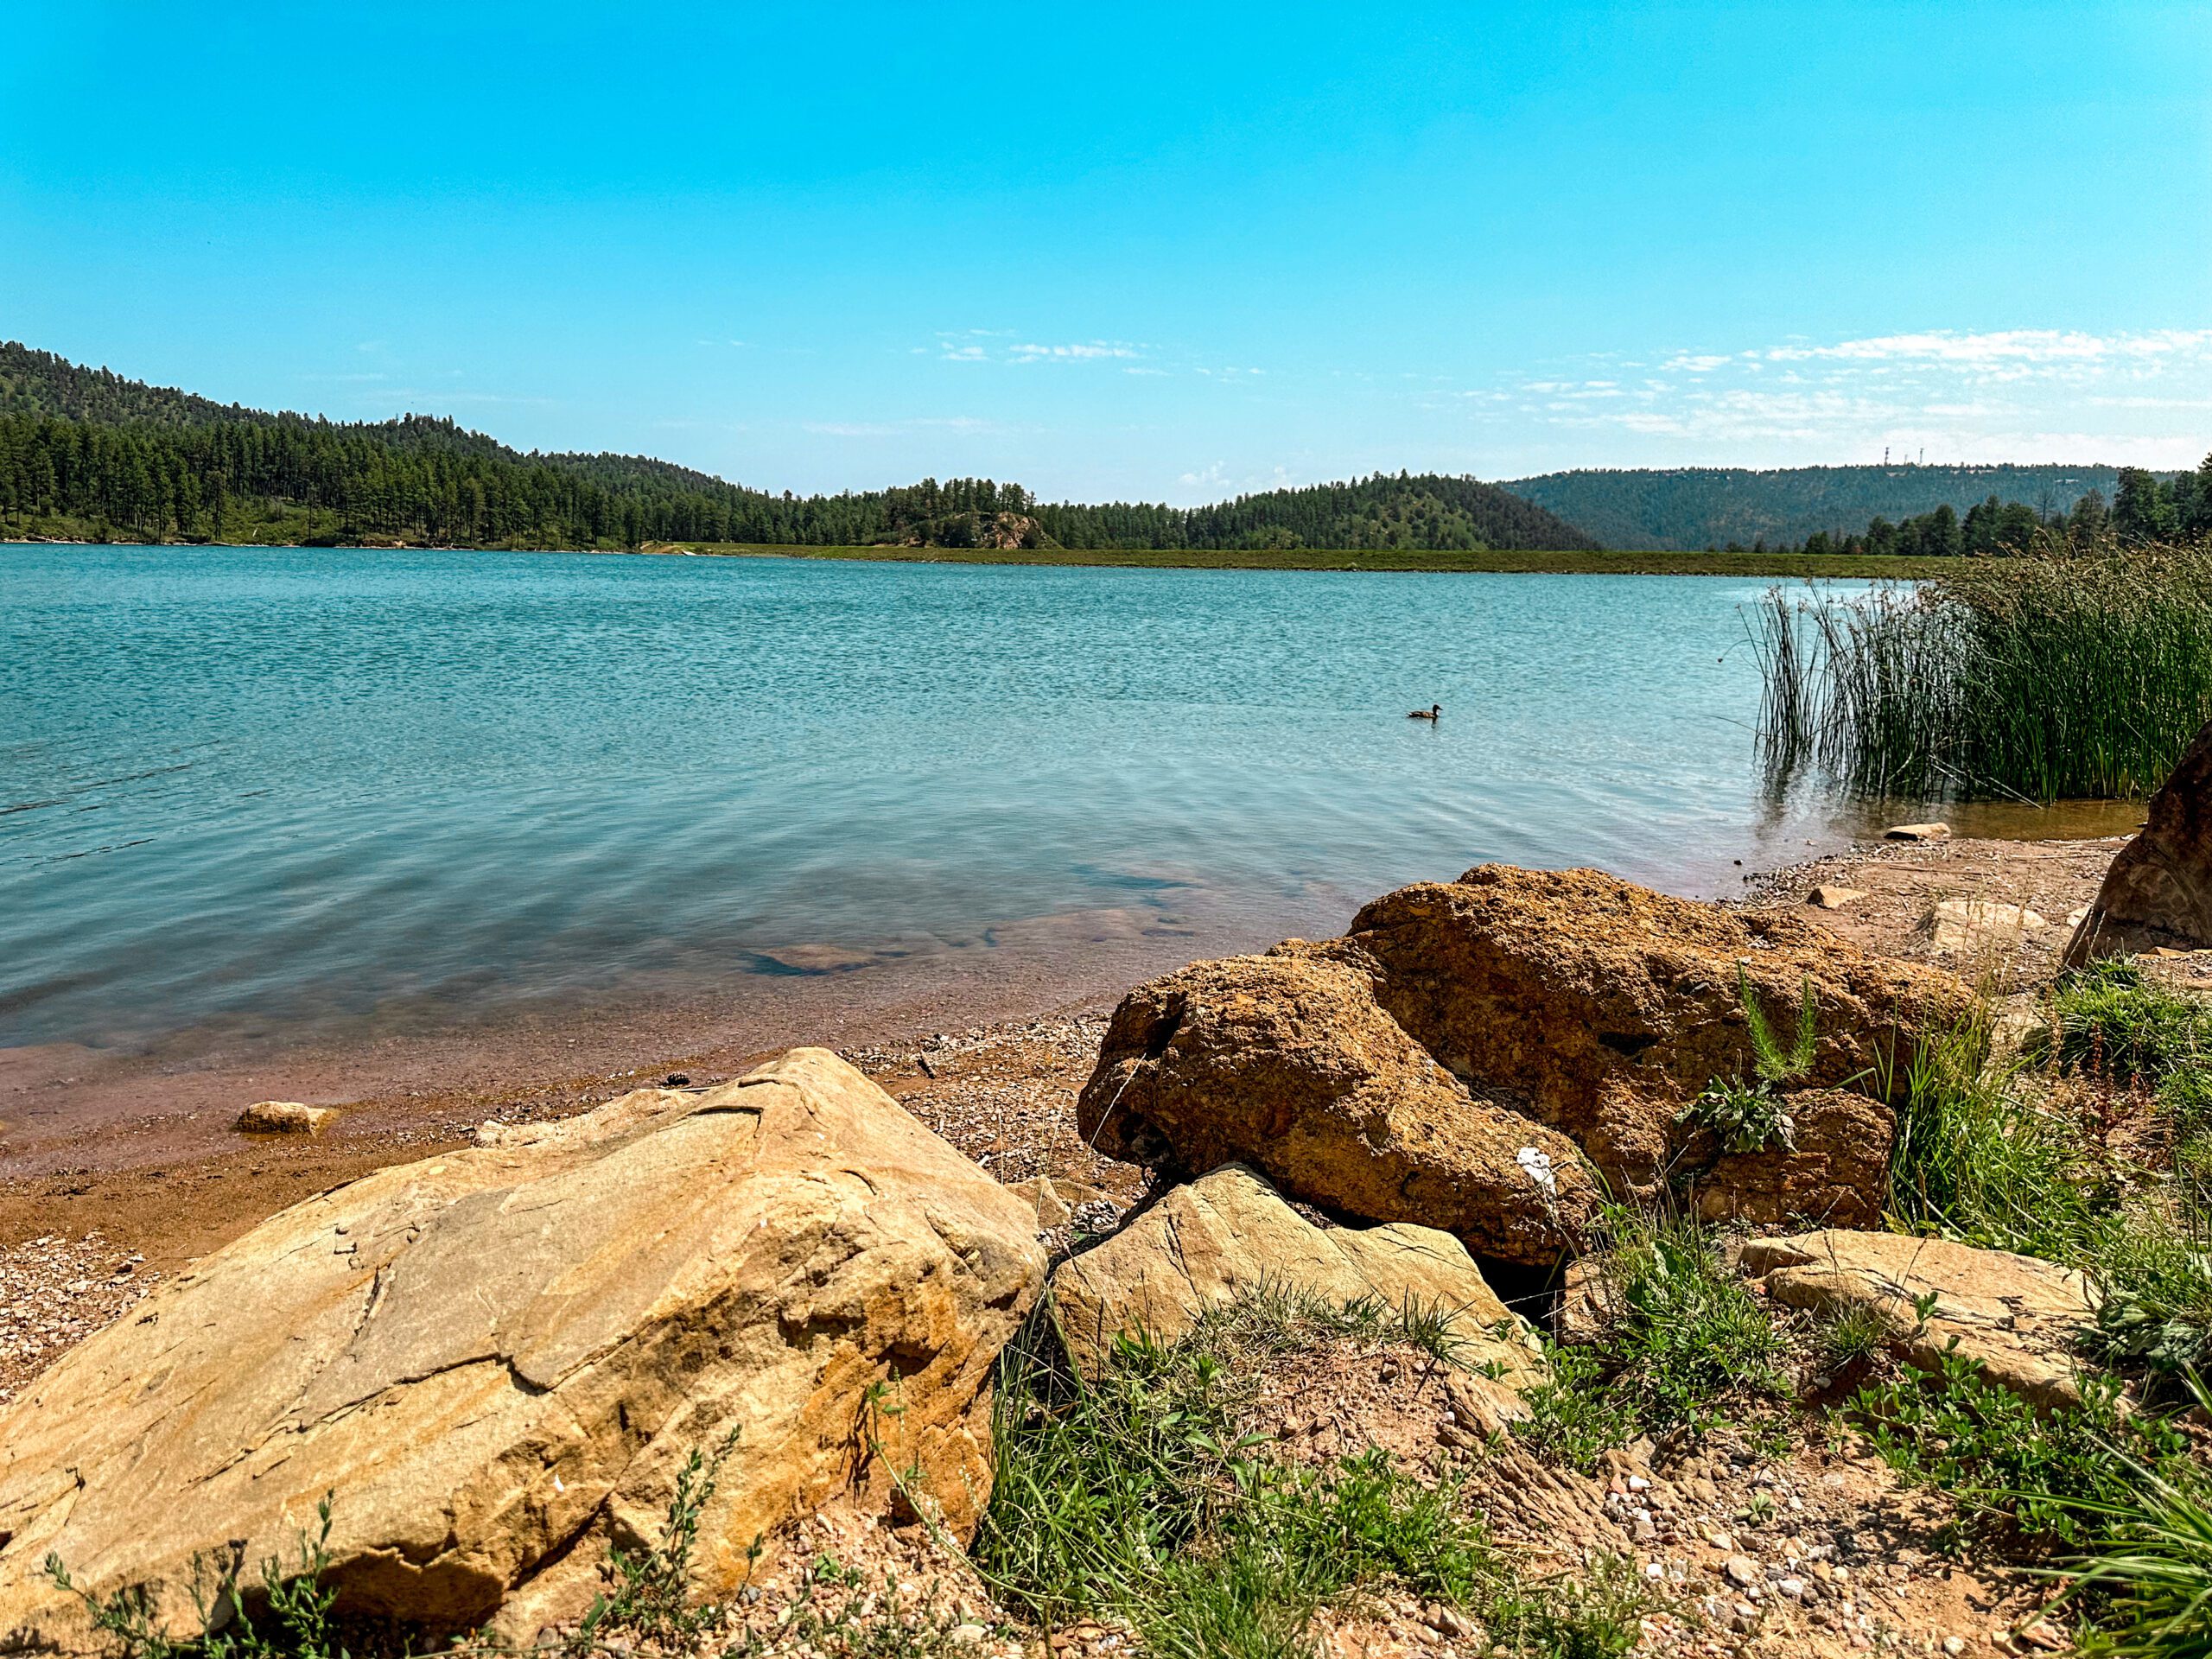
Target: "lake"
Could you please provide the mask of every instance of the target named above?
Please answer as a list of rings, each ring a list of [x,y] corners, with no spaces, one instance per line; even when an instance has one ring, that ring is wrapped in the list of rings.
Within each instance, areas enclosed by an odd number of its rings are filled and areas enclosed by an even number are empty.
[[[1827,817],[1763,799],[1751,740],[1759,681],[1738,612],[1765,584],[1710,578],[1207,572],[474,552],[14,546],[0,559],[0,1046],[137,1044],[198,1026],[323,1033],[365,1020],[380,1031],[663,997],[775,995],[830,976],[868,996],[956,963],[989,962],[1014,995],[1029,969],[1085,957],[1132,976],[1195,956],[1340,928],[1367,896],[1485,861],[1602,867],[1667,889],[1709,896],[1837,836]]]

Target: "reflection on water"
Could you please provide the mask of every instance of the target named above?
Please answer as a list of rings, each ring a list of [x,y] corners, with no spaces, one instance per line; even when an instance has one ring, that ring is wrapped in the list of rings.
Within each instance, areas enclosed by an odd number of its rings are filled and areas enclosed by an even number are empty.
[[[1106,570],[354,550],[0,547],[0,1044],[113,1040],[213,1022],[302,1026],[376,1014],[379,1028],[488,1016],[511,1006],[872,979],[946,957],[1186,952],[1340,927],[1365,897],[1486,860],[1602,866],[1675,891],[1718,893],[1838,833],[1824,810],[1763,800],[1750,740],[1759,684],[1738,609],[1763,586],[1718,579]]]
[[[1900,801],[1854,803],[1847,819],[1856,835],[1876,835],[1890,824],[1935,817],[1948,823],[1956,836],[2004,840],[2092,839],[2133,834],[2143,825],[2146,803],[2142,801],[2069,800],[2046,804],[2000,800],[1952,801],[1937,804]]]

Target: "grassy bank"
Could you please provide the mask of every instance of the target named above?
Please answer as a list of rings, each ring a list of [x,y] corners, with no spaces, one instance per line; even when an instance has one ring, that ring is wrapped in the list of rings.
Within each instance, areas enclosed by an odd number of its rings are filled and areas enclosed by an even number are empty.
[[[1753,628],[1766,679],[1760,736],[1770,766],[1780,779],[1811,768],[1860,793],[1923,798],[1980,796],[2038,800],[2136,798],[2156,789],[2212,712],[2212,550],[2152,549],[1956,563],[1922,589],[1879,592],[1869,601],[1773,593]]]
[[[1943,560],[1835,556],[1612,551],[1449,551],[1412,550],[1039,550],[890,546],[812,547],[702,543],[651,545],[645,550],[728,556],[782,557],[1063,567],[1554,574],[1649,575],[1914,581],[1934,577],[1955,562]]]

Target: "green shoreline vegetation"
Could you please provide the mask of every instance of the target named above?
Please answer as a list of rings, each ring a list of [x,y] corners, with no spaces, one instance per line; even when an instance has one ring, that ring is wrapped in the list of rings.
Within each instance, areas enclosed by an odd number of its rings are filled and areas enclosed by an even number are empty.
[[[1759,729],[1764,760],[1777,785],[1814,772],[1859,794],[1929,799],[1975,796],[2036,800],[2140,798],[2157,789],[2212,714],[2212,545],[2074,548],[2006,560],[1953,560],[1922,588],[1877,590],[1869,599],[1771,593],[1751,624],[1766,687]]]
[[[1941,575],[1948,562],[1936,559],[1790,553],[1684,553],[1660,551],[1370,549],[1334,550],[1021,549],[893,546],[817,547],[756,544],[699,543],[645,547],[640,551],[704,556],[1088,568],[1522,574],[1707,575],[1756,578],[1918,581]]]

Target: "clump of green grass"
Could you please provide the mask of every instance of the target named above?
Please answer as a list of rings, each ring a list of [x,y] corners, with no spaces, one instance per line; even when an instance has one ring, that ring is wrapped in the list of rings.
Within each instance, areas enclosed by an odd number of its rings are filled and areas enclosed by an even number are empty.
[[[1777,778],[1813,766],[1857,792],[1917,798],[1980,794],[2039,799],[2142,797],[2157,788],[2212,712],[2212,553],[2201,549],[2148,548],[1959,562],[1919,588],[1796,600],[1777,588],[1751,622],[1765,680],[1760,745]]]
[[[2133,960],[2109,957],[2069,976],[2053,994],[2051,1003],[2059,1062],[2069,1067],[2094,1066],[2120,1084],[2139,1079],[2162,1090],[2170,1080],[2177,1086],[2171,1104],[2185,1112],[2201,1127],[2212,1100],[2212,1007],[2152,981]]]
[[[2202,1659],[2212,1655],[2212,1510],[2200,1493],[2144,1469],[2128,1500],[2102,1508],[2108,1537],[2071,1564],[2078,1574],[2069,1593],[2095,1607],[2102,1628],[2086,1650],[2115,1659]]]
[[[1919,1044],[1910,1062],[1890,1161],[1888,1208],[1894,1227],[2077,1265],[2094,1253],[2118,1201],[2110,1180],[2078,1122],[2037,1096],[2020,1072],[1984,1067],[1981,1033],[1972,1024]]]
[[[1374,1450],[1316,1471],[1274,1461],[1236,1425],[1255,1385],[1251,1357],[1329,1335],[1404,1334],[1404,1322],[1373,1307],[1331,1314],[1298,1299],[1262,1294],[1210,1314],[1176,1344],[1122,1338],[1096,1382],[1057,1369],[1049,1343],[1019,1341],[1001,1362],[995,1491],[973,1553],[999,1596],[1048,1627],[1087,1616],[1125,1622],[1149,1652],[1180,1659],[1269,1659],[1309,1652],[1303,1632],[1319,1607],[1366,1592],[1391,1588],[1465,1610],[1500,1654],[1572,1656],[1626,1654],[1635,1646],[1643,1594],[1624,1573],[1530,1580],[1494,1545],[1448,1477],[1428,1486]]]
[[[1815,1371],[1824,1387],[1862,1373],[1880,1361],[1887,1352],[1891,1332],[1879,1313],[1869,1306],[1854,1304],[1819,1320],[1814,1328],[1811,1356]]]
[[[1980,1362],[1955,1354],[1945,1357],[1939,1373],[1910,1375],[1861,1389],[1847,1407],[1892,1466],[1913,1479],[1951,1492],[1972,1512],[2001,1523],[2029,1545],[2094,1543],[2105,1535],[2098,1516],[2137,1497],[2145,1469],[2185,1479],[2191,1459],[2187,1440],[2170,1418],[2123,1408],[2118,1381],[2094,1374],[2084,1376],[2079,1408],[2044,1410],[1985,1377]]]
[[[1590,1258],[1604,1278],[1599,1303],[1610,1314],[1596,1342],[1587,1348],[1554,1347],[1553,1379],[1526,1395],[1532,1414],[1514,1429],[1544,1453],[1586,1471],[1605,1450],[1637,1435],[1681,1427],[1702,1433],[1713,1425],[1722,1403],[1779,1397],[1784,1388],[1783,1339],[1763,1307],[1719,1260],[1707,1233],[1690,1219],[1659,1219],[1618,1208],[1606,1217],[1610,1245]]]

